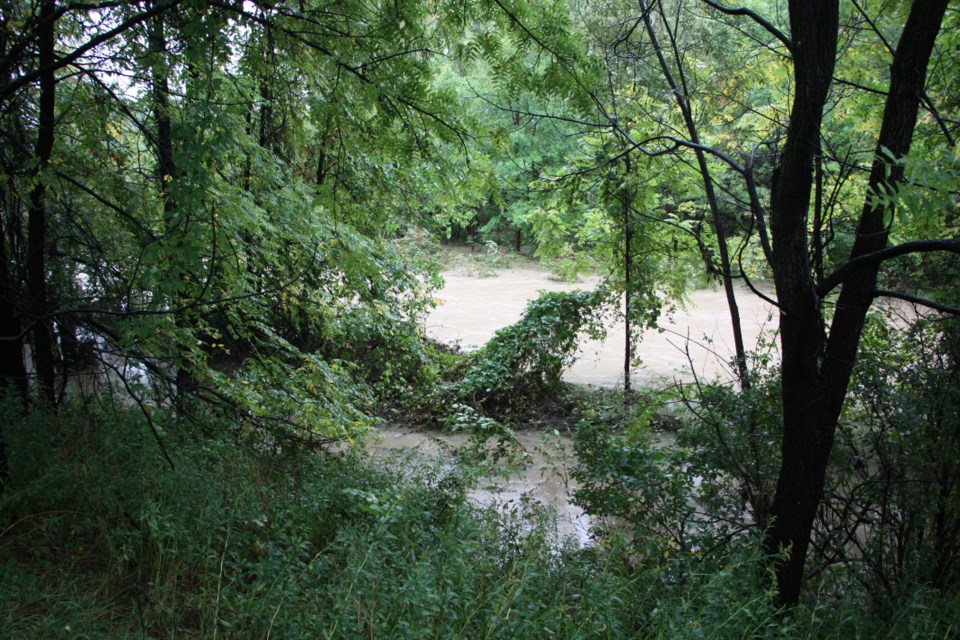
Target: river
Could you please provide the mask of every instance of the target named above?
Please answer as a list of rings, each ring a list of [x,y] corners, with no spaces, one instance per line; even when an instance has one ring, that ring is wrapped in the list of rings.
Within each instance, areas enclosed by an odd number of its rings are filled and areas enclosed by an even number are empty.
[[[515,267],[498,271],[495,277],[482,277],[462,272],[444,273],[445,287],[437,295],[438,305],[426,319],[425,330],[431,338],[469,350],[482,346],[499,329],[520,319],[527,302],[543,291],[567,291],[593,288],[599,281],[593,278],[574,284],[555,281],[546,270],[533,267]],[[650,331],[644,333],[638,349],[643,364],[630,375],[634,385],[647,386],[667,381],[692,379],[690,363],[698,376],[728,378],[733,375],[727,364],[734,352],[726,300],[722,290],[703,289],[692,292],[686,305],[662,321],[662,332]],[[523,464],[507,478],[491,478],[470,492],[467,497],[479,506],[495,505],[504,520],[521,517],[523,503],[532,502],[552,508],[557,514],[557,537],[586,545],[591,543],[592,518],[570,500],[576,486],[569,476],[575,462],[572,440],[559,434],[519,432],[516,439],[526,453]],[[567,382],[608,387],[623,386],[623,323],[613,323],[604,342],[585,341],[564,378]],[[379,439],[370,446],[379,454],[410,452],[427,460],[452,460],[456,449],[466,443],[465,435],[416,431],[392,428],[382,430]],[[738,292],[745,343],[752,349],[763,330],[772,327],[771,306],[744,289]]]
[[[445,343],[458,345],[467,350],[481,346],[499,329],[515,322],[520,318],[527,303],[544,291],[566,291],[594,288],[599,281],[593,278],[572,284],[555,281],[546,270],[533,267],[517,267],[501,270],[493,277],[480,277],[462,272],[444,273],[446,285],[436,296],[439,305],[427,316],[425,327],[428,336]],[[632,371],[631,380],[634,386],[649,386],[673,379],[691,381],[694,371],[699,377],[732,379],[733,373],[729,366],[734,350],[727,303],[722,288],[693,290],[686,305],[661,320],[661,331],[650,330],[644,333],[637,349],[642,363]],[[567,382],[609,387],[623,386],[623,322],[615,322],[608,329],[608,337],[602,342],[586,340],[564,377]],[[737,297],[747,349],[755,348],[762,331],[775,327],[772,306],[745,288],[737,288]]]
[[[523,452],[514,457],[523,458],[506,477],[495,476],[484,479],[468,493],[468,499],[479,506],[495,506],[504,522],[523,518],[524,505],[531,502],[551,508],[556,514],[557,537],[562,540],[572,540],[581,546],[591,544],[592,518],[570,500],[577,485],[569,476],[575,460],[572,439],[554,433],[516,432],[515,437]],[[391,428],[382,431],[378,440],[370,445],[375,454],[383,455],[412,453],[413,465],[418,457],[429,464],[445,463],[453,460],[456,450],[467,445],[468,438],[465,434],[416,431]]]

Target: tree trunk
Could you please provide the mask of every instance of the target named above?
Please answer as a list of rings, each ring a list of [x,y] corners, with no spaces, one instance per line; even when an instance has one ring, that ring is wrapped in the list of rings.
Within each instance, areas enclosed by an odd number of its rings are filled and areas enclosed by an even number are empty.
[[[15,304],[18,297],[12,280],[10,276],[6,252],[6,234],[0,216],[0,400],[8,401],[16,397],[21,403],[26,404],[28,397],[27,376],[23,355],[20,320]],[[0,424],[0,495],[10,482],[9,466],[6,450],[6,421]]]
[[[747,388],[749,384],[746,362],[746,353],[742,333],[742,325],[735,293],[722,213],[716,195],[714,185],[705,154],[702,149],[696,148],[695,155],[711,214],[712,224],[717,240],[717,247],[720,260],[720,270],[729,311],[734,341],[736,366],[737,373],[741,388]],[[667,27],[670,43],[673,48],[679,82],[670,69],[656,35],[650,13],[650,8],[645,0],[641,0],[640,4],[646,30],[658,59],[659,66],[673,93],[683,118],[690,141],[697,145],[701,144],[696,123],[693,117],[688,97],[687,82],[673,32],[669,30],[669,22],[661,12],[662,23]]]
[[[15,304],[18,300],[18,295],[11,277],[6,249],[6,237],[2,217],[0,217],[0,400],[12,400],[15,396],[24,406],[28,399],[27,373],[23,357],[23,347],[19,314]],[[0,494],[10,479],[4,432],[5,421],[0,426]]]
[[[773,523],[767,534],[766,547],[769,553],[786,553],[786,557],[775,562],[780,600],[789,603],[798,601],[803,576],[803,568],[813,523],[824,483],[826,463],[833,444],[833,428],[822,429],[823,390],[818,368],[824,340],[820,304],[808,262],[807,219],[812,183],[814,157],[818,148],[823,111],[835,66],[839,13],[837,0],[791,1],[789,5],[794,61],[795,93],[786,140],[771,193],[771,232],[773,244],[773,268],[780,311],[782,408],[784,433],[781,445],[781,468],[771,512]]]
[[[628,195],[624,188],[622,208],[622,221],[624,236],[624,275],[625,279],[624,290],[624,308],[625,330],[624,355],[624,391],[628,401],[631,388],[632,330],[630,318],[631,306],[631,281],[632,259],[631,247],[632,233],[629,212],[630,208]],[[629,156],[627,156],[627,170],[629,174]]]
[[[26,368],[23,357],[23,344],[21,334],[22,329],[17,306],[19,296],[10,273],[3,224],[0,219],[0,391],[16,393],[26,402],[28,392]]]
[[[35,183],[30,194],[26,263],[29,306],[29,313],[32,322],[33,348],[33,358],[41,400],[53,404],[55,400],[55,361],[53,327],[48,317],[50,310],[46,263],[47,243],[47,179],[46,172],[53,149],[55,120],[55,74],[52,68],[55,61],[55,0],[45,0],[41,5],[38,32],[39,68],[50,67],[49,71],[42,73],[40,77],[38,128],[35,155],[37,165],[34,174]]]
[[[890,85],[867,193],[876,192],[879,186],[886,184],[889,190],[903,180],[903,165],[892,164],[881,152],[885,149],[898,159],[910,151],[921,99],[924,94],[927,67],[949,0],[914,0],[892,63]],[[844,282],[838,299],[824,361],[824,377],[829,396],[827,415],[835,423],[841,410],[867,311],[873,299],[880,262],[856,273]],[[891,210],[868,198],[861,213],[851,259],[883,249],[888,241]]]
[[[859,271],[843,285],[828,341],[813,272],[808,259],[807,218],[812,186],[813,162],[819,143],[822,114],[835,63],[838,27],[838,0],[792,1],[789,5],[796,89],[787,137],[771,194],[771,230],[773,238],[774,270],[780,313],[783,430],[781,468],[771,514],[774,521],[766,536],[766,550],[773,554],[785,554],[775,562],[780,600],[792,604],[799,599],[806,556],[815,516],[824,490],[826,468],[861,335],[866,312],[873,297],[877,267]],[[878,144],[900,155],[909,149],[929,56],[948,0],[914,1],[891,71],[891,85]],[[883,211],[867,203],[862,214],[852,258],[882,248],[888,240]],[[870,181],[871,186],[900,179],[896,172],[886,181],[887,162],[879,155],[874,163]]]
[[[164,22],[164,15],[154,17],[150,28],[149,37],[151,51],[156,57],[151,70],[151,83],[154,117],[156,124],[156,154],[159,188],[163,204],[166,232],[175,234],[177,203],[170,190],[171,184],[178,176],[178,169],[174,157],[173,131],[170,110],[168,71],[166,66],[167,50]],[[197,389],[196,383],[189,369],[183,366],[178,366],[175,376],[175,380],[178,402]]]

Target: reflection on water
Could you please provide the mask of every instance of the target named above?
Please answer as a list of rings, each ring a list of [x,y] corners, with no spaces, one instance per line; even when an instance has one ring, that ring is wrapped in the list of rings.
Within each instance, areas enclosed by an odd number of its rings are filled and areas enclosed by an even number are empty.
[[[458,343],[467,350],[481,346],[499,329],[515,322],[520,318],[527,303],[542,291],[567,291],[593,288],[599,280],[591,279],[575,284],[555,282],[543,269],[526,267],[501,270],[496,277],[485,278],[457,273],[444,273],[446,285],[437,295],[439,304],[426,319],[426,331],[430,337],[449,344]],[[722,290],[703,289],[692,292],[686,309],[680,309],[660,323],[661,332],[649,331],[644,334],[637,350],[642,365],[630,376],[635,385],[650,385],[660,378],[690,380],[690,358],[698,376],[732,378],[728,364],[734,351],[727,304]],[[624,329],[621,321],[610,326],[606,341],[584,341],[574,363],[563,377],[569,382],[611,387],[622,384]],[[737,298],[747,350],[754,349],[762,330],[773,328],[772,306],[745,289],[739,289]]]

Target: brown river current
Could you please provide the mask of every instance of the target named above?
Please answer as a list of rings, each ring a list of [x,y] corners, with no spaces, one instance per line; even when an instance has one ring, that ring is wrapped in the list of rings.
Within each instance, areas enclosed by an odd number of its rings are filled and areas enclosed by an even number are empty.
[[[481,277],[458,272],[444,273],[446,287],[437,294],[438,305],[426,319],[426,333],[435,339],[469,349],[480,347],[499,329],[520,319],[527,302],[543,291],[565,291],[593,288],[598,282],[592,279],[573,285],[552,280],[545,270],[529,267],[503,269],[494,277]],[[694,290],[686,306],[660,321],[663,332],[647,331],[637,347],[641,362],[630,377],[633,385],[648,386],[670,380],[691,381],[691,362],[698,377],[731,377],[728,363],[734,351],[727,304],[722,290]],[[496,505],[504,520],[515,516],[522,502],[533,501],[552,508],[557,512],[557,533],[560,538],[572,538],[582,545],[591,544],[591,518],[569,500],[575,487],[568,474],[574,462],[572,441],[556,435],[521,432],[516,436],[526,452],[525,463],[506,479],[491,479],[468,494],[479,505]],[[623,323],[611,325],[605,342],[586,341],[565,376],[567,382],[608,387],[623,386]],[[455,449],[466,441],[463,435],[401,431],[387,428],[373,447],[374,451],[415,451],[426,458],[451,460]],[[745,290],[737,292],[746,347],[753,349],[762,331],[774,327],[770,305]]]
[[[482,346],[497,330],[519,320],[528,301],[538,296],[541,291],[567,291],[593,288],[599,282],[593,279],[574,284],[553,281],[543,269],[525,267],[502,270],[497,277],[484,278],[460,273],[443,274],[447,285],[437,296],[439,304],[426,319],[426,331],[429,336],[447,343],[459,343],[465,350]],[[634,385],[648,386],[664,379],[691,380],[687,349],[697,374],[708,378],[731,375],[728,364],[734,352],[728,309],[723,291],[719,288],[694,290],[690,295],[688,303],[670,316],[661,319],[661,332],[651,330],[644,333],[638,348],[641,364],[630,377]],[[586,341],[564,378],[569,382],[609,387],[622,386],[624,329],[621,321],[610,326],[605,342]],[[762,330],[773,326],[771,305],[745,289],[738,289],[737,299],[740,310],[745,343],[748,349],[754,348]]]

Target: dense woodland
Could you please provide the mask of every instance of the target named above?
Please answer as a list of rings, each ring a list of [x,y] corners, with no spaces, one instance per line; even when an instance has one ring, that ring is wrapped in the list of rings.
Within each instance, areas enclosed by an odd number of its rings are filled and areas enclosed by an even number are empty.
[[[955,637],[960,626],[960,6],[947,0],[715,0],[139,1],[0,0],[0,626],[9,637],[377,637]],[[531,256],[564,278],[600,274],[596,291],[545,295],[479,351],[464,354],[425,339],[421,321],[442,281],[445,242]],[[605,524],[586,549],[555,541],[549,512],[531,505],[515,520],[464,499],[486,472],[516,464],[514,432],[548,424],[577,442],[577,501]],[[642,355],[643,337],[696,286],[722,287],[735,340],[732,379],[631,389],[629,371]],[[361,444],[387,422],[467,432],[475,445],[450,464],[412,466],[369,457]],[[613,321],[627,322],[624,389],[571,388],[560,379],[583,335],[601,336]],[[745,288],[777,306],[777,330],[758,346],[744,343],[737,303]],[[655,446],[654,432],[675,431],[675,445]]]

